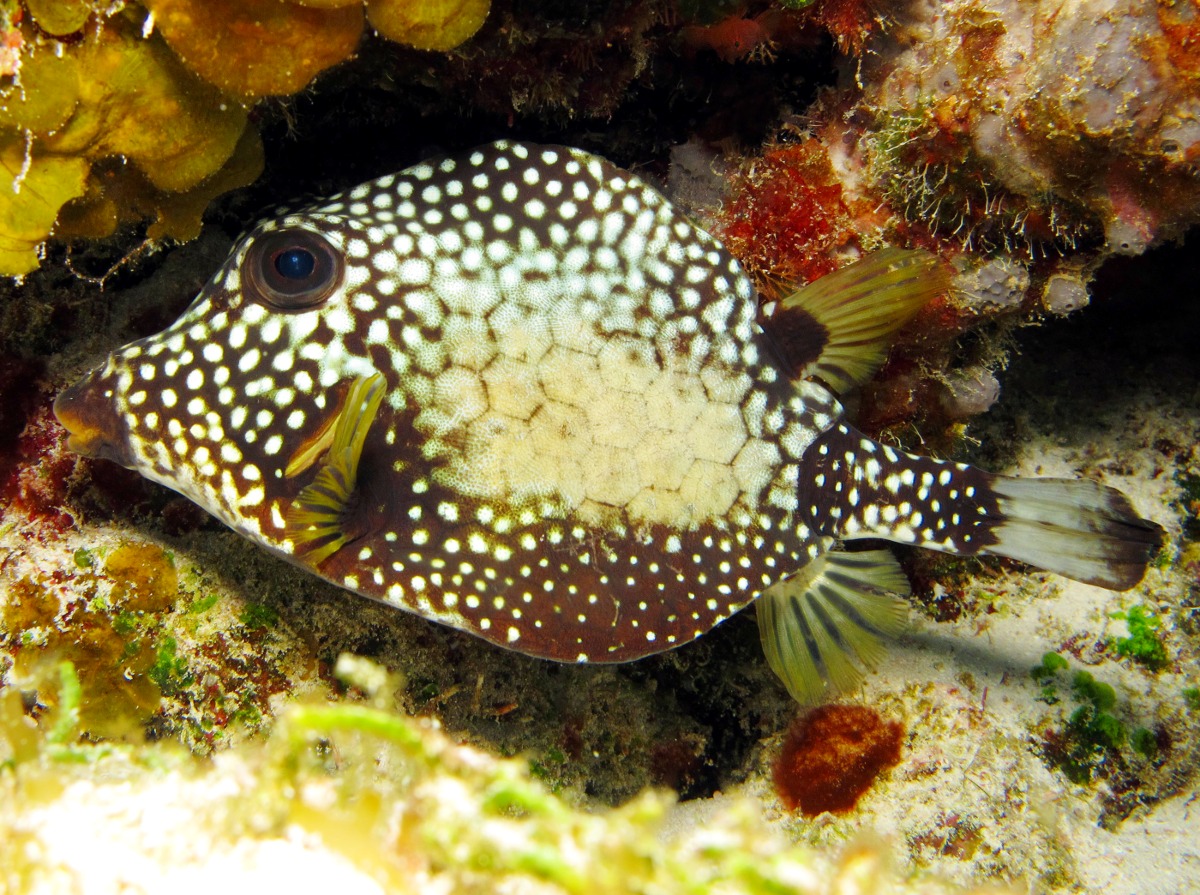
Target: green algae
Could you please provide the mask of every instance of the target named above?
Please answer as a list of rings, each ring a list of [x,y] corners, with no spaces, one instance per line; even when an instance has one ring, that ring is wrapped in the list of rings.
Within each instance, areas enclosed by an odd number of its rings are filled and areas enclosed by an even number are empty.
[[[162,637],[155,646],[155,661],[147,671],[147,675],[158,687],[165,696],[175,695],[188,685],[192,680],[187,661],[178,654],[178,644],[174,637],[168,635]]]
[[[1161,671],[1169,665],[1169,659],[1165,645],[1162,640],[1160,618],[1141,605],[1136,605],[1127,611],[1114,613],[1111,617],[1125,620],[1129,635],[1115,638],[1110,641],[1118,656],[1130,659],[1151,671]]]
[[[1182,696],[1186,707],[1191,711],[1200,711],[1200,687],[1187,687],[1182,692]]]
[[[239,616],[240,623],[250,629],[263,629],[275,627],[279,622],[279,615],[277,610],[265,604],[251,602],[246,604]]]
[[[1051,725],[1043,733],[1043,754],[1051,765],[1058,768],[1074,784],[1088,784],[1111,774],[1114,768],[1126,768],[1129,750],[1146,759],[1154,759],[1158,752],[1158,738],[1152,730],[1143,726],[1130,727],[1117,713],[1118,699],[1115,689],[1109,684],[1099,680],[1086,670],[1077,670],[1069,679],[1070,698],[1074,705],[1060,727]],[[1041,688],[1037,700],[1052,706],[1063,702],[1059,689],[1065,682],[1060,674],[1069,670],[1071,664],[1058,653],[1047,652],[1040,663],[1031,670],[1031,675]]]
[[[219,601],[220,597],[216,594],[211,594],[196,599],[187,606],[187,612],[194,615],[200,615],[205,613],[216,605]]]

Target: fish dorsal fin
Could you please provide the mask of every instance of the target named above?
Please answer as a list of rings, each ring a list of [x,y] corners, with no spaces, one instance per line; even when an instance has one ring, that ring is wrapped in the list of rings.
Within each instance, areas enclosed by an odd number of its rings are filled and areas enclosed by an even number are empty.
[[[882,639],[899,634],[907,624],[908,605],[902,598],[911,593],[910,585],[892,554],[885,549],[849,553],[835,550],[818,557],[794,576],[768,587],[756,600],[760,638],[769,665],[799,704],[812,705],[855,686],[863,676],[854,660],[872,669],[883,652]]]
[[[890,247],[872,253],[855,262],[802,287],[780,301],[775,311],[763,324],[783,355],[783,360],[794,377],[817,378],[840,395],[870,379],[884,360],[891,338],[923,305],[948,289],[949,275],[939,260],[928,252]]]
[[[309,566],[316,568],[349,541],[345,526],[345,518],[357,481],[359,463],[367,435],[377,414],[385,392],[385,379],[381,373],[355,378],[333,426],[328,449],[312,482],[301,490],[285,514],[285,531]]]

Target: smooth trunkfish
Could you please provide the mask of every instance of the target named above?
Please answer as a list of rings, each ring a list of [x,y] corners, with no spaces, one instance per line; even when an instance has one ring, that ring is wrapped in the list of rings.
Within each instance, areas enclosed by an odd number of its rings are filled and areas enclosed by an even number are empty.
[[[911,455],[867,438],[846,422],[838,396],[874,374],[892,333],[948,284],[941,264],[924,252],[884,249],[800,289],[767,312],[735,258],[639,178],[581,150],[503,141],[389,175],[253,227],[175,325],[123,348],[59,395],[54,409],[80,454],[112,460],[182,493],[242,535],[340,586],[536,657],[573,662],[624,662],[686,644],[754,601],[767,661],[800,702],[852,684],[905,619],[909,584],[888,550],[839,550],[847,539],[879,538],[957,554],[1005,555],[1098,586],[1126,590],[1138,583],[1164,535],[1117,491],[1089,481],[1003,478],[966,465]]]

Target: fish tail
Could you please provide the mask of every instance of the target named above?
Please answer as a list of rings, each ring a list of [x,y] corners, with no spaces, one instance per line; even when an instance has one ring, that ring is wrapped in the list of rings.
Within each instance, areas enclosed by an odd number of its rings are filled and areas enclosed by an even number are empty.
[[[1063,479],[1025,479],[994,475],[972,466],[908,454],[871,440],[846,425],[837,425],[822,435],[806,454],[800,473],[801,489],[808,482],[812,499],[801,502],[815,531],[837,538],[880,538],[961,555],[989,554],[1015,559],[1076,580],[1116,590],[1129,590],[1139,582],[1164,541],[1163,528],[1139,516],[1125,495],[1114,489],[1091,481]]]

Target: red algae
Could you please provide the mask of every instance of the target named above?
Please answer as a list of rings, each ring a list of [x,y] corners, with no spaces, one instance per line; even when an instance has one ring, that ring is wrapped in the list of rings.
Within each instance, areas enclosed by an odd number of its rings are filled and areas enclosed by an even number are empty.
[[[812,816],[825,812],[845,812],[851,810],[882,772],[896,765],[900,757],[905,728],[898,722],[885,720],[873,709],[859,705],[831,704],[819,707],[798,719],[789,730],[773,771],[774,783],[780,799],[788,809]]]
[[[681,31],[681,38],[685,48],[695,50],[703,48],[713,50],[724,62],[732,62],[749,57],[766,49],[770,41],[769,33],[757,17],[744,18],[740,15],[733,15],[713,25],[688,25]]]
[[[69,478],[76,466],[76,458],[66,452],[61,443],[62,429],[51,413],[51,397],[41,379],[42,367],[40,362],[8,359],[0,364],[0,459],[0,501],[19,509],[29,517],[46,523],[53,530],[63,530],[71,525],[71,517],[64,507]]]
[[[827,30],[833,38],[841,52],[853,56],[861,55],[869,38],[880,29],[883,18],[870,0],[819,0],[808,9],[812,18]]]
[[[823,144],[814,138],[799,143],[772,148],[756,159],[735,179],[730,196],[722,210],[720,234],[727,247],[749,271],[765,294],[772,295],[780,291],[777,284],[810,282],[840,266],[832,253],[855,239],[847,206]]]
[[[696,24],[685,26],[680,33],[680,40],[685,52],[694,53],[701,50],[713,51],[723,62],[753,61],[764,62],[772,61],[777,52],[799,52],[812,51],[816,44],[813,29],[806,27],[808,16],[803,12],[774,8],[770,8],[762,12],[752,15],[745,11],[738,11],[712,24]]]

